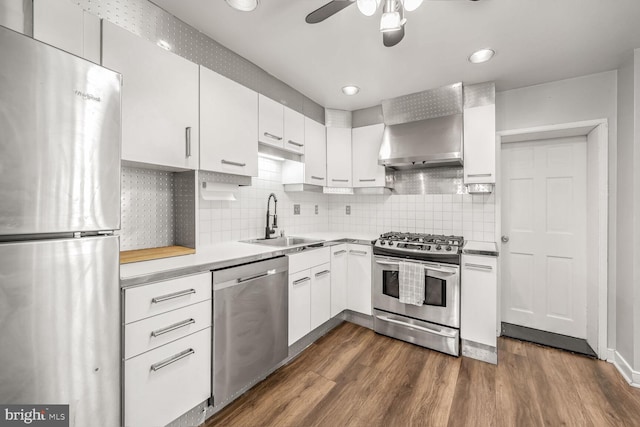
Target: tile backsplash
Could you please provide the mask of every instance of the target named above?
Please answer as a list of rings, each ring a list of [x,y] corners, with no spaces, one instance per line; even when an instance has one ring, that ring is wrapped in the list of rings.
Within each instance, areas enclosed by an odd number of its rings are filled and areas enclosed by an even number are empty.
[[[252,186],[240,187],[236,193],[237,201],[199,201],[199,245],[204,245],[259,237],[263,237],[266,221],[267,198],[273,191],[278,199],[278,230],[284,230],[287,235],[324,231],[351,231],[375,234],[391,231],[403,231],[461,235],[468,240],[495,241],[495,196],[491,194],[467,194],[349,195],[331,195],[309,192],[284,192],[281,182],[282,163],[274,160],[259,158],[259,176],[252,179]],[[207,181],[207,172],[200,172],[199,182]],[[300,205],[300,215],[294,215],[294,205]],[[350,206],[350,214],[346,215],[346,206]]]

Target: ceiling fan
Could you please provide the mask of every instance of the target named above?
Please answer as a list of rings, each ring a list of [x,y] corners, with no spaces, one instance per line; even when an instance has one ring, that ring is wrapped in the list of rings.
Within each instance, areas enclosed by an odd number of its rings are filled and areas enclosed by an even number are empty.
[[[313,24],[321,22],[354,3],[356,3],[360,12],[366,16],[371,16],[375,14],[381,3],[385,3],[382,8],[383,11],[380,23],[380,30],[383,35],[383,42],[384,46],[389,47],[396,45],[402,40],[405,34],[404,26],[406,22],[404,15],[405,11],[412,12],[422,4],[423,0],[333,0],[308,14],[305,20],[308,24]]]

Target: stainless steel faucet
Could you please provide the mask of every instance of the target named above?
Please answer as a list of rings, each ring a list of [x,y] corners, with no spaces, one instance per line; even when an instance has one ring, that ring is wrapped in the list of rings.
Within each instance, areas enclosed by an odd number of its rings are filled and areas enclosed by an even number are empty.
[[[277,199],[275,194],[271,193],[268,198],[267,204],[266,223],[265,235],[265,239],[270,239],[272,234],[276,233],[277,223]],[[270,201],[272,197],[274,201],[274,212],[271,216],[269,211]],[[269,227],[269,222],[272,215],[273,221],[272,227]]]

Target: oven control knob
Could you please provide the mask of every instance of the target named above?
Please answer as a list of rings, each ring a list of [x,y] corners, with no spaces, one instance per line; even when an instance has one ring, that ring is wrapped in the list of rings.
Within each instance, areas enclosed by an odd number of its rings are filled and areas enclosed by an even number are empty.
[[[446,251],[451,251],[452,249],[452,247],[451,246],[447,246],[446,249]]]
[[[394,244],[394,242],[393,241],[389,241],[388,244],[389,246],[393,246]]]
[[[435,249],[437,250],[441,250],[442,249],[441,245],[437,245]]]
[[[384,245],[385,245],[385,241],[383,240],[381,240],[379,241],[381,246]]]
[[[431,250],[431,245],[427,245],[426,248],[426,250]]]

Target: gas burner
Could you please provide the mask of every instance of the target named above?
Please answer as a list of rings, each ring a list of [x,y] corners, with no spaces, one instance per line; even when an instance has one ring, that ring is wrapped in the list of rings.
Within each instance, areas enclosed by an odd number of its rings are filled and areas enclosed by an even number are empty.
[[[375,243],[374,248],[374,252],[379,254],[384,253],[391,255],[401,255],[408,258],[414,257],[423,258],[428,257],[457,256],[460,254],[464,241],[463,237],[459,236],[433,235],[433,234],[401,232],[389,232],[381,234],[380,238]]]

